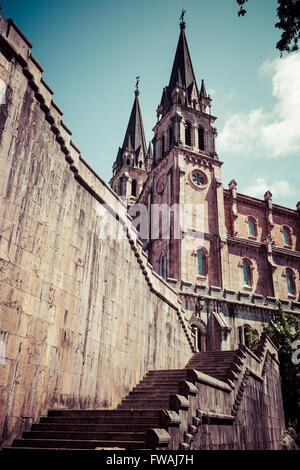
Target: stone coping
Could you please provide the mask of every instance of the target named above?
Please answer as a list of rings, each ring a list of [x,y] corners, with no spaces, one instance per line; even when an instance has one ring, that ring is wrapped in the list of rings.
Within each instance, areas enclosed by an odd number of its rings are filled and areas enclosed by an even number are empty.
[[[195,284],[183,280],[181,282],[175,279],[171,279],[167,278],[166,280],[181,295],[196,297],[202,297],[207,300],[213,300],[217,299],[224,302],[234,304],[249,306],[253,306],[267,310],[272,310],[277,309],[277,302],[280,301],[284,309],[289,313],[293,313],[295,314],[300,313],[300,303],[293,300],[282,299],[278,299],[268,296],[265,297],[259,294],[240,291],[236,291],[226,288],[223,289],[215,286],[206,286],[195,283]]]

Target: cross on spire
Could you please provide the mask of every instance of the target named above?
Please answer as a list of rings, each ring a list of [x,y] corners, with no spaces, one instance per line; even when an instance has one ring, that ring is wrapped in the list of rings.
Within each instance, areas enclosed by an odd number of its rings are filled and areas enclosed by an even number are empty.
[[[179,19],[181,20],[180,23],[181,30],[182,28],[184,29],[185,27],[184,16],[186,12],[186,10],[182,8],[182,10],[181,15]]]
[[[138,87],[140,79],[140,76],[137,76],[136,79],[135,91],[135,95],[137,96],[139,95],[139,91]]]

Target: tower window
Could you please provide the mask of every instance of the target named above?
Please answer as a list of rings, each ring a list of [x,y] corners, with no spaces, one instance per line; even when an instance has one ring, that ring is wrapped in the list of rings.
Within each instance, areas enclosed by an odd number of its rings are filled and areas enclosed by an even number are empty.
[[[199,127],[198,130],[198,145],[200,150],[204,150],[205,149],[204,142],[204,129],[201,127]]]
[[[243,273],[244,285],[249,286],[251,286],[251,277],[249,264],[245,261],[243,263]]]
[[[206,276],[207,274],[207,257],[205,252],[202,251],[204,250],[200,250],[197,252],[198,270],[198,275],[202,276]]]
[[[198,252],[198,274],[203,275],[204,273],[204,269],[203,256],[202,252]]]
[[[284,243],[285,245],[289,245],[289,240],[288,233],[286,229],[283,230]]]
[[[132,180],[131,193],[131,195],[136,197],[137,183],[137,181],[136,180]]]
[[[188,121],[185,125],[185,144],[189,146],[191,146],[191,125]]]
[[[129,167],[130,163],[130,159],[127,159],[126,162],[126,163]]]

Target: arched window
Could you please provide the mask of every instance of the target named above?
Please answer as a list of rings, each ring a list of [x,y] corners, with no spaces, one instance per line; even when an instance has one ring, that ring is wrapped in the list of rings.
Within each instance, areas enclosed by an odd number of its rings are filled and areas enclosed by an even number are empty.
[[[137,181],[136,180],[132,180],[131,191],[131,195],[136,197],[137,183]]]
[[[126,163],[129,167],[130,163],[130,159],[127,159],[126,162]]]
[[[142,161],[140,161],[139,163],[139,167],[141,170],[142,166]]]
[[[246,218],[246,221],[248,225],[248,229],[249,237],[253,237],[256,238],[257,236],[257,220],[252,216],[250,216]]]
[[[198,275],[202,276],[206,276],[207,274],[207,254],[205,249],[200,249],[202,250],[197,251],[197,255],[198,271]]]
[[[199,125],[198,132],[198,146],[200,150],[204,150],[205,149],[204,140],[204,128],[200,126]]]
[[[188,122],[186,122],[185,127],[185,144],[189,146],[191,146],[191,124]]]
[[[163,254],[161,257],[161,275],[164,279],[166,276],[166,270],[165,261],[165,257]]]
[[[245,260],[244,260],[242,265],[243,269],[243,277],[244,285],[246,286],[250,286],[252,285],[251,272],[249,263]]]
[[[295,275],[292,269],[287,268],[285,272],[286,281],[287,291],[289,295],[295,295]]]
[[[291,245],[291,231],[289,227],[285,226],[284,225],[281,229],[283,236],[284,246],[286,247],[290,247]]]
[[[254,224],[252,220],[250,218],[248,221],[249,234],[250,236],[254,236]]]
[[[199,250],[197,257],[198,255],[198,274],[200,275],[204,275],[204,264],[203,253],[200,251]]]

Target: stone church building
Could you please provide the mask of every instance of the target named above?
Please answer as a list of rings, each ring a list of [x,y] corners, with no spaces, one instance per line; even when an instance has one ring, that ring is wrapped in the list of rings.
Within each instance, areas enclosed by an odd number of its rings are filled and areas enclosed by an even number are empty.
[[[149,236],[144,244],[144,248],[155,271],[179,291],[186,309],[190,311],[196,335],[206,337],[197,340],[197,347],[202,349],[230,349],[245,341],[245,330],[251,326],[261,333],[262,323],[269,319],[264,307],[272,307],[279,298],[285,308],[292,311],[299,311],[300,277],[300,200],[294,210],[273,204],[271,191],[267,191],[260,200],[237,192],[237,184],[235,180],[230,181],[226,190],[223,186],[221,172],[222,163],[216,151],[216,117],[211,114],[211,98],[207,93],[203,79],[199,89],[195,76],[185,34],[185,23],[181,22],[179,39],[168,86],[164,87],[160,104],[157,109],[157,122],[154,128],[153,156],[150,143],[147,151],[137,90],[123,145],[118,153],[113,169],[114,174],[110,183],[115,192],[129,205],[142,204],[147,207],[152,228],[155,220],[160,224],[159,236]],[[180,224],[180,220],[175,220],[176,214],[169,213],[170,232],[167,237],[162,236],[163,214],[155,213],[155,205],[173,207],[177,204],[182,213],[188,206],[195,207],[180,227],[180,236],[176,238],[176,225]],[[217,317],[210,320],[218,323],[210,327],[205,308],[195,319],[193,314],[196,310],[195,300],[200,298],[206,302],[222,298],[222,306]],[[200,226],[193,226],[193,215],[200,206]]]
[[[62,118],[63,112],[53,99],[53,91],[43,77],[43,69],[31,53],[32,45],[14,21],[0,16],[0,79],[5,85],[5,100],[0,109],[0,429],[2,452],[23,453],[38,449],[168,449],[173,450],[278,449],[285,428],[277,348],[262,331],[280,300],[286,312],[300,314],[300,202],[294,210],[273,204],[270,191],[258,199],[238,193],[235,179],[224,190],[221,173],[221,163],[216,148],[216,117],[211,114],[211,100],[202,81],[199,89],[194,72],[185,34],[185,23],[181,21],[179,39],[169,82],[162,92],[152,143],[146,145],[137,85],[124,141],[118,152],[109,186],[89,165],[72,139],[72,133]],[[252,329],[258,334],[258,348],[250,350],[247,333]],[[105,226],[117,228],[118,236],[102,236]]]

